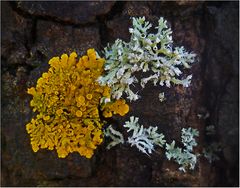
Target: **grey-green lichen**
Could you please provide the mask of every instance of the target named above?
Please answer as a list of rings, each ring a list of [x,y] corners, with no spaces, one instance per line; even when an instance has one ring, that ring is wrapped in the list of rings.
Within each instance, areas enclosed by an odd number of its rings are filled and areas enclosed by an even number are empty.
[[[142,125],[140,125],[138,117],[131,116],[129,121],[126,121],[123,127],[125,127],[130,134],[127,139],[129,139],[125,142],[122,133],[112,128],[112,126],[109,126],[104,133],[106,137],[110,137],[112,140],[107,147],[107,150],[114,146],[118,144],[122,143],[127,143],[131,145],[131,147],[135,147],[141,152],[149,156],[154,152],[156,147],[158,146],[165,149],[166,158],[169,160],[173,160],[180,165],[179,170],[186,172],[187,169],[193,170],[197,162],[197,158],[199,154],[193,154],[193,147],[197,146],[197,141],[196,143],[195,137],[199,136],[199,132],[195,129],[189,127],[188,129],[183,128],[181,131],[181,141],[184,147],[182,148],[175,146],[175,141],[173,140],[170,144],[166,143],[165,137],[162,133],[158,133],[158,127],[154,127],[150,126],[146,128]]]
[[[173,47],[172,30],[167,25],[167,21],[161,17],[158,22],[158,26],[154,28],[158,31],[155,33],[150,33],[149,30],[152,26],[152,24],[145,20],[146,17],[132,18],[133,27],[129,29],[131,35],[130,42],[126,42],[118,38],[113,45],[106,47],[104,52],[106,61],[104,68],[106,73],[97,80],[102,85],[107,85],[112,88],[112,98],[118,99],[125,93],[130,101],[139,99],[140,97],[133,89],[135,83],[139,83],[143,89],[148,82],[152,82],[155,86],[158,84],[162,86],[166,85],[168,88],[173,84],[179,84],[185,87],[189,86],[192,76],[191,74],[181,80],[180,76],[183,72],[183,68],[190,68],[190,64],[194,63],[195,61],[196,54],[187,52],[183,46],[179,47]],[[142,74],[140,79],[135,76],[135,72],[146,72],[146,74]],[[147,75],[149,76],[142,76]]]
[[[113,129],[112,125],[109,125],[106,129],[105,131],[104,129],[104,135],[105,137],[109,137],[113,140],[107,145],[107,149],[110,149],[118,144],[122,143],[122,144],[124,143],[124,139],[122,134],[118,131],[114,129]]]
[[[194,170],[197,160],[197,155],[193,153],[193,147],[198,145],[197,144],[196,141],[194,137],[199,136],[199,132],[195,129],[189,128],[187,129],[183,128],[182,130],[182,134],[181,136],[182,140],[181,140],[185,148],[175,147],[175,140],[174,142],[173,140],[171,144],[166,144],[166,156],[168,160],[174,159],[173,160],[175,161],[180,165],[179,170],[186,172],[186,169]]]
[[[136,101],[141,97],[134,87],[137,83],[143,88],[145,88],[146,84],[151,83],[155,86],[159,85],[162,86],[170,87],[174,84],[181,85],[184,87],[188,87],[191,81],[192,75],[183,75],[184,69],[188,69],[196,60],[196,54],[189,52],[187,52],[183,46],[177,47],[173,45],[172,34],[172,30],[168,27],[167,22],[162,17],[158,20],[158,24],[155,28],[155,33],[148,32],[152,28],[152,24],[145,20],[145,17],[136,18],[132,17],[132,26],[129,30],[131,37],[129,43],[117,38],[113,45],[108,45],[104,50],[106,62],[104,66],[105,73],[99,77],[97,81],[102,85],[111,87],[111,97],[114,99],[120,99],[124,93],[129,101]],[[182,131],[181,139],[183,146],[182,148],[175,146],[175,140],[170,144],[166,143],[165,137],[162,133],[158,133],[158,127],[154,127],[150,126],[147,128],[139,124],[139,118],[133,116],[123,125],[127,130],[128,134],[127,141],[125,142],[122,133],[112,128],[114,127],[108,127],[104,133],[106,137],[110,137],[112,140],[107,147],[108,149],[120,143],[126,143],[136,148],[141,152],[148,155],[152,154],[157,146],[164,148],[167,159],[172,159],[180,165],[179,169],[185,172],[188,169],[194,169],[197,161],[197,156],[193,152],[193,147],[198,146],[195,137],[199,135],[198,130],[190,128],[187,129],[183,128]],[[160,91],[158,96],[160,103],[166,100],[164,92]]]
[[[130,119],[130,121],[125,122],[124,127],[127,128],[127,132],[128,132],[132,131],[132,135],[128,137],[128,143],[136,147],[143,153],[147,154],[147,155],[151,154],[154,150],[154,146],[158,146],[163,147],[163,146],[165,143],[166,142],[164,138],[165,136],[161,133],[157,133],[158,127],[155,127],[149,126],[149,128],[144,128],[142,124],[141,126],[138,121],[140,119],[137,117],[131,116]]]

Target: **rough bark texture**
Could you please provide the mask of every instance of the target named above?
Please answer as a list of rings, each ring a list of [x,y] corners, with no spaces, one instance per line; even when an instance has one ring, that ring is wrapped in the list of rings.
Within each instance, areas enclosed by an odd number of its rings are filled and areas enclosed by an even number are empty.
[[[161,2],[55,2],[1,2],[2,30],[1,60],[2,64],[1,75],[2,80],[1,101],[2,112],[1,117],[1,163],[2,167],[1,180],[1,186],[238,186],[239,161],[238,94],[239,78],[238,55],[239,51],[238,38],[239,31],[238,2],[199,2],[183,1],[173,2],[163,1]],[[222,145],[220,160],[211,164],[205,159],[200,157],[195,170],[185,174],[178,171],[178,167],[174,162],[166,160],[161,150],[154,154],[150,158],[142,154],[138,150],[126,145],[119,146],[107,151],[104,144],[99,149],[91,160],[86,159],[77,154],[71,154],[65,159],[59,159],[55,152],[43,150],[33,154],[28,136],[25,129],[25,125],[33,115],[29,106],[30,97],[26,93],[27,87],[34,85],[41,74],[48,69],[47,61],[52,57],[75,51],[82,56],[90,46],[100,51],[108,42],[112,42],[117,38],[129,40],[128,30],[131,16],[144,16],[155,23],[161,15],[167,19],[173,30],[175,44],[184,46],[189,50],[198,54],[199,62],[193,65],[190,71],[193,75],[191,87],[187,88],[178,87],[164,88],[148,86],[145,90],[141,91],[142,100],[130,104],[130,111],[128,116],[121,120],[116,119],[119,129],[123,130],[120,125],[131,115],[139,116],[141,122],[145,125],[158,125],[159,129],[166,135],[168,141],[174,139],[180,142],[180,134],[181,128],[190,126],[200,131],[197,150],[201,151],[208,142],[205,135],[205,127],[212,124],[217,128],[217,134],[215,140]],[[157,99],[159,89],[164,90],[168,100],[161,104]],[[200,119],[196,116],[200,114],[211,114],[207,119]]]

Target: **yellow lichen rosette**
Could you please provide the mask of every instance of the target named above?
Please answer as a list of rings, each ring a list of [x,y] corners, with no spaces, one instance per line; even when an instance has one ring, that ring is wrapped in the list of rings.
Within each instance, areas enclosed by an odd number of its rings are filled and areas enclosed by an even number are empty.
[[[50,66],[49,70],[38,79],[36,87],[32,87],[28,89],[28,93],[34,97],[29,104],[33,107],[33,111],[37,113],[36,117],[31,120],[31,122],[26,125],[26,129],[31,138],[31,144],[34,152],[45,148],[51,150],[56,149],[59,158],[65,158],[69,153],[76,152],[87,158],[91,158],[97,146],[101,144],[103,140],[103,135],[102,128],[104,124],[100,117],[101,109],[104,117],[111,117],[108,113],[120,114],[122,116],[126,114],[130,109],[123,99],[102,105],[100,104],[101,98],[110,98],[110,88],[107,86],[100,86],[96,81],[99,76],[103,73],[103,65],[105,61],[103,58],[98,57],[94,49],[89,49],[86,56],[81,57],[78,62],[76,52],[71,53],[70,56],[64,54],[60,57],[53,57],[49,62]]]

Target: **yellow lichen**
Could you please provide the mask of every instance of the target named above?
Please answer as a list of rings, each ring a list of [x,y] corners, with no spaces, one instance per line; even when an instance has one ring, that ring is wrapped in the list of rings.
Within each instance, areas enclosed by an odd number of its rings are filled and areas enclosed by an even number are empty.
[[[124,116],[127,112],[128,114],[129,108],[130,107],[126,104],[124,99],[120,99],[114,102],[110,102],[103,106],[102,108],[103,112],[103,116],[106,117],[112,117],[112,114],[118,114],[122,116]]]
[[[114,114],[125,115],[130,109],[123,99],[101,105],[99,104],[102,97],[110,98],[110,88],[106,86],[100,86],[96,81],[99,76],[103,73],[103,65],[105,60],[97,57],[94,49],[88,49],[87,55],[77,60],[77,54],[74,52],[69,55],[64,54],[60,57],[54,57],[49,61],[50,67],[48,72],[43,73],[41,77],[38,79],[36,87],[29,88],[27,92],[33,96],[33,98],[30,103],[34,110],[38,113],[36,117],[31,120],[31,122],[26,125],[26,130],[30,135],[32,148],[34,152],[45,148],[51,150],[56,149],[59,158],[65,158],[69,153],[76,152],[87,158],[91,158],[97,146],[101,144],[103,140],[103,135],[102,128],[104,123],[100,118],[100,113],[103,113],[103,116],[110,117]]]

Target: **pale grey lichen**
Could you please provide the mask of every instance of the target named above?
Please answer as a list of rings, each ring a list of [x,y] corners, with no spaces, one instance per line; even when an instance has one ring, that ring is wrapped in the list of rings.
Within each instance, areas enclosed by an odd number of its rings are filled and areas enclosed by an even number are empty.
[[[198,136],[199,134],[199,132],[195,129],[189,128],[187,129],[183,128],[182,131],[182,137],[181,135],[183,145],[186,147],[184,148],[175,147],[175,141],[171,141],[173,142],[170,144],[166,144],[166,153],[165,153],[168,160],[174,159],[173,160],[175,161],[180,165],[179,170],[186,172],[186,169],[194,170],[197,160],[197,154],[196,156],[193,152],[192,154],[193,148],[193,146],[197,146],[196,140],[195,140],[194,136]]]
[[[145,20],[145,17],[135,18],[133,16],[132,21],[133,27],[129,29],[131,35],[130,42],[125,42],[118,38],[112,46],[108,45],[104,50],[105,58],[106,60],[104,69],[106,73],[97,80],[102,85],[107,85],[112,88],[112,98],[118,99],[125,93],[130,101],[140,99],[138,93],[133,91],[133,87],[135,83],[139,83],[143,89],[148,82],[152,82],[155,86],[158,85],[170,87],[172,82],[174,84],[179,84],[184,87],[188,87],[191,81],[192,75],[188,75],[185,79],[181,79],[180,76],[183,72],[183,68],[190,68],[190,64],[194,63],[195,61],[196,54],[187,52],[184,47],[173,47],[172,30],[167,25],[167,21],[161,17],[158,22],[158,26],[154,28],[158,31],[155,33],[150,33],[149,30],[152,26],[152,24]],[[144,77],[142,73],[140,80],[135,76],[135,72],[146,72],[148,76]]]
[[[194,137],[199,136],[199,134],[198,130],[194,129],[193,129],[189,127],[188,129],[183,128],[182,131],[181,140],[184,146],[185,146],[188,151],[192,151],[193,149],[193,147],[197,146],[197,145],[196,141]]]
[[[137,117],[131,116],[129,121],[126,121],[123,127],[127,128],[127,132],[133,133],[128,137],[127,143],[131,145],[131,147],[137,147],[139,151],[149,156],[155,151],[155,147],[158,146],[166,149],[165,153],[168,160],[172,159],[180,165],[179,170],[186,172],[187,169],[194,170],[197,160],[198,154],[193,154],[193,147],[197,146],[197,143],[195,139],[196,136],[199,136],[199,132],[195,129],[190,128],[186,129],[184,128],[182,129],[181,140],[184,147],[182,148],[175,146],[175,140],[170,144],[166,143],[165,137],[162,133],[158,133],[158,127],[154,127],[150,126],[146,128],[142,125],[139,124],[139,118]],[[111,137],[112,141],[110,143],[106,148],[109,149],[116,145],[121,143],[125,143],[123,136],[120,132],[113,129],[111,125],[104,131],[105,136]],[[210,153],[207,157],[209,157]]]
[[[159,94],[158,98],[159,96],[159,101],[162,102],[166,100],[164,92],[159,93]]]
[[[192,170],[195,168],[195,165],[197,161],[197,159],[196,155],[186,150],[182,150],[182,148],[176,147],[175,146],[175,141],[174,141],[170,144],[166,144],[166,156],[168,160],[174,159],[172,160],[174,160],[180,165],[179,170],[186,172],[187,167],[188,168]]]
[[[164,135],[161,133],[157,133],[158,127],[153,127],[151,126],[147,128],[144,128],[142,124],[141,126],[138,121],[140,119],[137,117],[131,116],[130,119],[130,121],[125,122],[124,127],[127,128],[127,132],[128,132],[132,131],[132,135],[128,137],[128,143],[132,145],[130,146],[135,146],[143,153],[147,154],[147,155],[151,154],[154,150],[154,146],[156,145],[157,146],[163,147],[166,141],[164,139]]]
[[[114,129],[113,129],[112,125],[109,125],[106,129],[105,131],[104,129],[104,136],[109,137],[113,140],[108,144],[107,149],[110,149],[115,146],[121,143],[124,144],[124,139],[122,134],[118,131]]]

